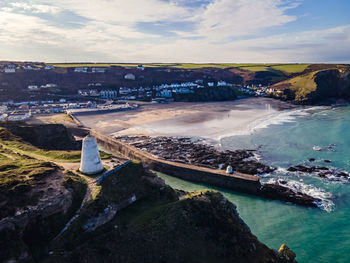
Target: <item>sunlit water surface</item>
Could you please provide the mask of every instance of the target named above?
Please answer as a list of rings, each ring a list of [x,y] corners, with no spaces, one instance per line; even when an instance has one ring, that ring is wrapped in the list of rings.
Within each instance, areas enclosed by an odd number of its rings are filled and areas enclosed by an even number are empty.
[[[313,165],[319,165],[336,168],[342,171],[350,171],[350,107],[334,108],[316,107],[311,109],[293,110],[276,114],[273,119],[263,120],[255,124],[257,128],[251,135],[226,137],[221,139],[222,147],[228,149],[258,149],[257,153],[263,162],[278,167],[277,171],[270,175],[265,176],[261,181],[266,181],[281,178],[287,180],[289,184],[324,200],[320,208],[307,208],[275,201],[268,200],[202,185],[188,182],[164,175],[161,175],[169,185],[177,189],[192,190],[207,188],[219,190],[232,202],[236,204],[240,215],[259,239],[270,247],[278,249],[281,243],[285,243],[295,251],[299,262],[322,262],[327,263],[334,262],[350,262],[350,184],[346,181],[337,182],[318,178],[314,175],[299,175],[285,173],[288,167],[298,164],[310,164],[308,158],[315,158]],[[325,159],[333,161],[325,164]]]

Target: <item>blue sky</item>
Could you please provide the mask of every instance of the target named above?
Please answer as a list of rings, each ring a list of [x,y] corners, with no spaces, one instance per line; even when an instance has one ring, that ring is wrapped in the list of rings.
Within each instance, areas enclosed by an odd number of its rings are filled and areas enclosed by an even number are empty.
[[[191,62],[204,63],[287,62],[323,62],[350,63],[350,1],[346,0],[174,0],[53,0],[48,1],[36,0],[1,0],[0,5],[0,60],[29,60],[53,62],[72,62],[83,61],[106,62]]]

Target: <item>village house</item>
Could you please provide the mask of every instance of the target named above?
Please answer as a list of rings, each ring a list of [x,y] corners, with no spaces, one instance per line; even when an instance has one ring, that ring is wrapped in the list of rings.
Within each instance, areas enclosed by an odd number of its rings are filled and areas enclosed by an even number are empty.
[[[28,87],[28,90],[32,91],[39,90],[39,87],[36,85],[28,85],[27,89]]]
[[[119,93],[122,95],[126,95],[130,93],[131,93],[131,89],[126,87],[120,87],[119,89]]]
[[[7,112],[8,111],[8,107],[4,105],[2,106],[0,106],[0,114],[3,114]]]
[[[100,96],[100,92],[99,94],[98,90],[94,89],[81,89],[83,90],[78,90],[78,95],[86,97],[87,96],[91,96],[95,97]]]
[[[137,68],[138,70],[142,70],[142,72],[145,68],[144,69],[143,65],[138,65]]]
[[[50,65],[46,65],[44,69],[46,70],[50,70],[54,69],[54,66]]]
[[[94,67],[92,69],[91,67],[91,72],[94,73],[105,73],[106,72],[106,68]]]
[[[218,87],[221,86],[227,86],[227,82],[225,81],[218,81],[217,85]]]
[[[117,97],[117,91],[115,90],[102,90],[100,93],[100,97],[103,99],[113,99]]]
[[[34,70],[34,68],[30,65],[24,65],[21,67],[25,70]]]
[[[10,65],[6,65],[4,69],[4,72],[7,73],[15,73],[16,71],[16,66],[12,64],[8,64]]]
[[[129,73],[125,75],[124,78],[124,79],[129,80],[135,80],[136,79],[134,74]]]
[[[31,116],[31,111],[29,110],[15,110],[17,111],[13,111],[8,117],[8,120],[11,121],[23,121],[29,119]]]
[[[88,67],[76,67],[74,70],[74,72],[79,73],[87,73],[88,71]]]
[[[167,98],[171,98],[173,97],[172,92],[171,90],[162,90],[159,95],[161,96],[159,97]]]

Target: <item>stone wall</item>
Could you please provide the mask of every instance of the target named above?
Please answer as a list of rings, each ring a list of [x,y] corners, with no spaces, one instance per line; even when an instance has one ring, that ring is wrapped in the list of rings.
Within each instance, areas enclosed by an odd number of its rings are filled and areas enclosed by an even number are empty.
[[[98,143],[112,152],[121,153],[131,159],[135,159],[141,161],[151,169],[164,173],[171,176],[194,182],[201,183],[236,191],[248,193],[257,194],[261,186],[258,176],[243,174],[239,174],[227,175],[224,171],[212,169],[185,164],[172,162],[160,159],[150,154],[128,144],[120,141],[110,136],[107,136],[93,130],[90,131],[91,136],[95,137]]]

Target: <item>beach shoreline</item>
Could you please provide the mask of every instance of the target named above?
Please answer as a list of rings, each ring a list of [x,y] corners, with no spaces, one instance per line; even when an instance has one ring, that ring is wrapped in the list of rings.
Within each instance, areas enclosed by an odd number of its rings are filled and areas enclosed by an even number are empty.
[[[247,98],[232,101],[214,102],[177,102],[166,104],[142,104],[137,110],[110,113],[104,114],[74,115],[83,125],[107,135],[137,135],[160,136],[180,136],[210,139],[215,143],[219,142],[222,137],[237,135],[247,135],[254,130],[254,126],[259,125],[266,120],[270,119],[282,112],[291,111],[298,109],[303,109],[304,107],[269,98]]]

